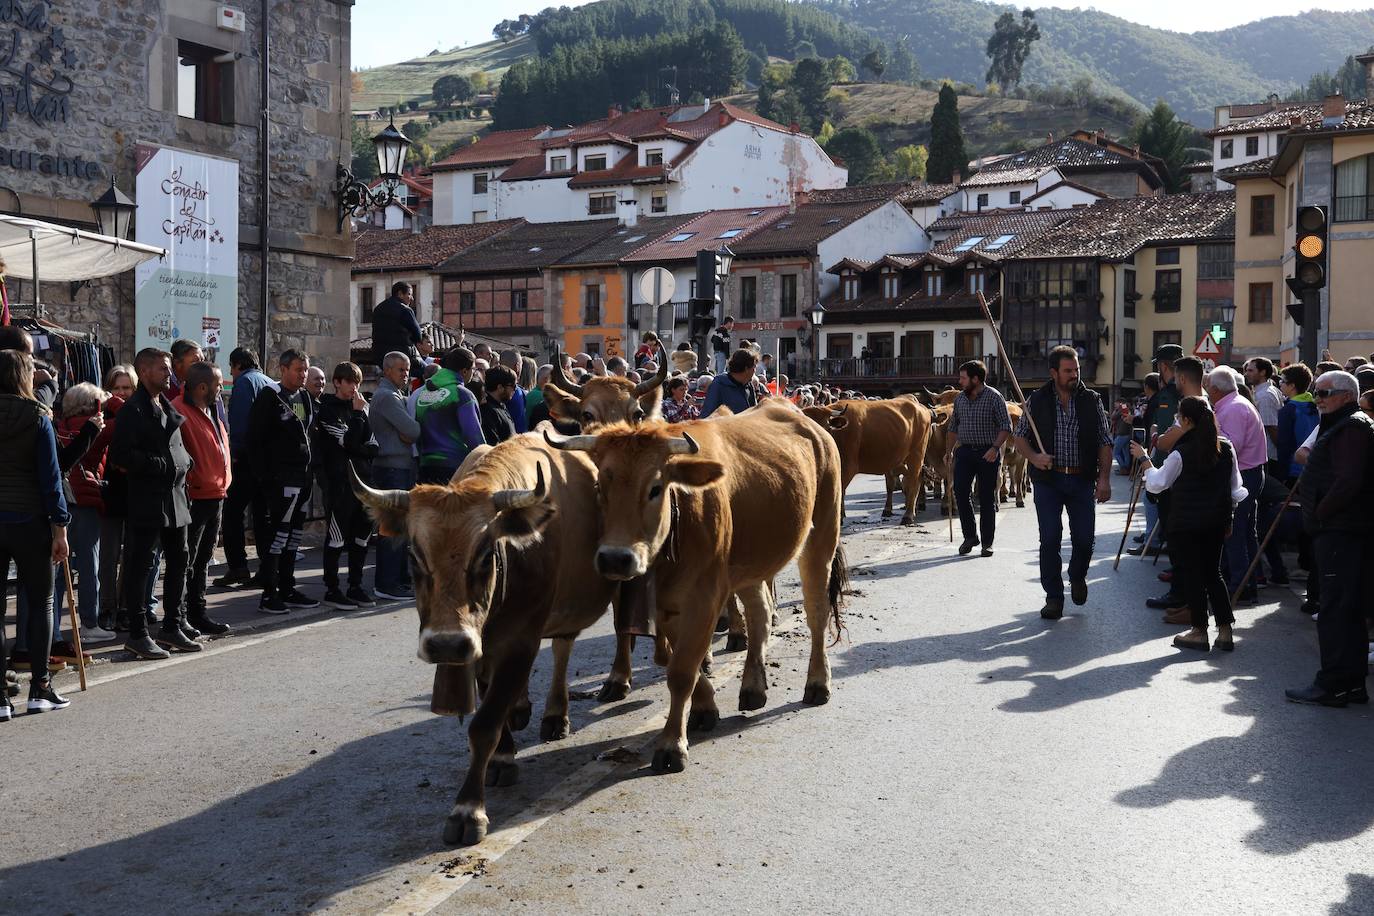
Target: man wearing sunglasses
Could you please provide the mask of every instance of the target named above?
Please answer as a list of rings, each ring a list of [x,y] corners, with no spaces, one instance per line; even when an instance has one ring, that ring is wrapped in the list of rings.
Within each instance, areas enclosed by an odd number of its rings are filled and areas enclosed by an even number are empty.
[[[1374,595],[1374,419],[1358,410],[1358,384],[1354,376],[1344,371],[1328,371],[1316,380],[1314,393],[1321,419],[1298,486],[1305,527],[1312,537],[1317,569],[1321,577],[1319,622],[1320,666],[1314,681],[1309,687],[1288,689],[1285,696],[1292,702],[1338,707],[1353,703],[1368,704],[1366,684],[1369,640],[1363,610]]]

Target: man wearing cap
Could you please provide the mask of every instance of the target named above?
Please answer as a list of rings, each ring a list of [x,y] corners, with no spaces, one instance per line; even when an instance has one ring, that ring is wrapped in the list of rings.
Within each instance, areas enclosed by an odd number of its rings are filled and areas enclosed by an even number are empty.
[[[1180,398],[1174,370],[1174,363],[1185,355],[1180,345],[1166,343],[1155,352],[1154,361],[1161,383],[1161,389],[1148,400],[1145,410],[1145,421],[1152,446],[1156,443],[1157,437],[1173,426]],[[1163,549],[1165,525],[1157,524],[1163,516],[1167,518],[1168,491],[1145,497],[1145,535],[1136,538],[1142,547],[1129,550],[1135,556],[1144,551],[1143,542],[1151,531],[1157,532],[1151,546],[1151,553]],[[1160,466],[1168,452],[1153,446],[1151,459],[1156,467]]]
[[[1366,683],[1369,640],[1363,611],[1374,596],[1374,420],[1357,408],[1358,382],[1351,373],[1330,370],[1317,379],[1314,392],[1321,417],[1315,440],[1298,483],[1305,530],[1312,536],[1317,571],[1321,575],[1320,610],[1317,619],[1321,665],[1311,686],[1286,690],[1286,697],[1293,702],[1337,707],[1369,703]]]

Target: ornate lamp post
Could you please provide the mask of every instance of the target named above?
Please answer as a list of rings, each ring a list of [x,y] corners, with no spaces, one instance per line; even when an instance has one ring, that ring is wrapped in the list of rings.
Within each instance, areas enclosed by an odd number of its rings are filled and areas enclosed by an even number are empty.
[[[98,198],[90,204],[101,234],[120,239],[127,239],[137,205],[118,189],[112,176],[110,187]]]
[[[349,217],[360,218],[374,210],[383,209],[397,201],[402,170],[411,141],[394,126],[394,115],[389,124],[373,138],[379,174],[383,184],[374,190],[356,177],[348,167],[342,164],[338,166],[335,188],[339,203],[338,226],[341,232],[344,223]]]
[[[820,377],[820,331],[826,311],[819,300],[807,314],[811,324],[811,347],[815,368],[815,379],[819,381]]]

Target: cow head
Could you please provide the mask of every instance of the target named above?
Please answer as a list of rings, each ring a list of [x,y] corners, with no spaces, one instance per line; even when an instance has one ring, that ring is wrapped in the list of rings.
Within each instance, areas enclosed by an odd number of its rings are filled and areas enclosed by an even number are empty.
[[[838,407],[824,406],[802,407],[803,413],[823,427],[833,431],[846,428],[850,423],[845,416],[848,409],[848,404]]]
[[[699,446],[689,435],[674,436],[657,426],[635,428],[621,424],[595,435],[563,436],[544,430],[545,441],[557,449],[587,451],[596,467],[599,509],[602,520],[602,537],[594,560],[598,573],[610,580],[629,580],[646,574],[671,534],[673,509],[670,488],[698,489],[710,486],[724,475],[724,466],[713,460],[697,457]]]
[[[410,490],[379,491],[364,484],[350,466],[353,490],[378,523],[382,536],[407,536],[420,623],[418,657],[431,664],[470,664],[482,657],[482,631],[488,617],[504,598],[506,553],[537,541],[556,510],[549,499],[544,462],[538,463],[535,488],[528,490],[492,490],[482,478],[466,477],[445,486],[422,485]]]
[[[562,373],[560,352],[555,349],[551,379],[543,388],[551,415],[562,420],[577,422],[585,433],[615,423],[637,424],[645,420],[660,416],[663,384],[667,377],[667,354],[660,343],[658,369],[654,376],[636,384],[624,378],[610,376],[596,377],[579,386]]]

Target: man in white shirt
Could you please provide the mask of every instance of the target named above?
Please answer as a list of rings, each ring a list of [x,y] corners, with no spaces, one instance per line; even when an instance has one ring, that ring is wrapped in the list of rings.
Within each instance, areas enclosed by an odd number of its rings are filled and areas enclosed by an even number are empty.
[[[1279,475],[1280,470],[1277,466],[1278,415],[1284,401],[1282,394],[1273,382],[1276,372],[1273,362],[1263,357],[1253,357],[1245,363],[1243,372],[1247,384],[1251,387],[1253,399],[1266,433],[1267,462],[1269,474]]]

